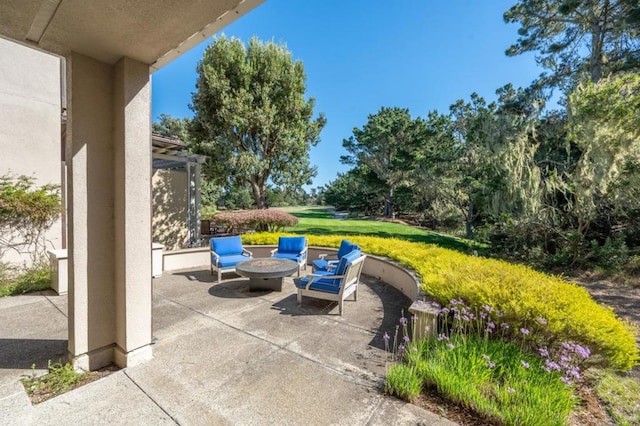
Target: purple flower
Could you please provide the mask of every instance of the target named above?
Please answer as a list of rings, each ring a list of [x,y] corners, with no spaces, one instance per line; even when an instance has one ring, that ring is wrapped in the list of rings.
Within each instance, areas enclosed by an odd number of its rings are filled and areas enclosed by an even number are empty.
[[[574,344],[574,352],[581,357],[585,359],[589,357],[590,355],[590,350],[588,347],[584,347],[576,344],[575,346]]]
[[[449,308],[445,307],[440,310],[439,314],[448,314],[451,310]]]
[[[520,361],[523,367],[527,369],[530,368],[529,362],[528,364],[526,361],[522,360]]]
[[[490,356],[489,356],[485,354],[484,355],[483,353],[482,358],[488,361],[489,359],[490,361]]]
[[[545,370],[549,372],[550,371],[552,370],[559,371],[561,370],[561,367],[555,362],[549,359],[548,358],[545,362]]]
[[[515,389],[514,389],[510,387],[508,387],[507,390],[507,392],[512,394],[516,392]]]
[[[487,305],[483,305],[483,309],[488,312],[492,312],[493,310],[493,308],[491,306]]]
[[[506,323],[501,323],[500,326],[502,329],[507,330],[511,327]]]
[[[439,333],[441,334],[438,334],[438,340],[440,341],[445,340],[449,340],[448,336],[443,333]]]
[[[483,320],[487,318],[487,314],[484,312],[480,312],[480,314],[479,314],[481,319],[483,319]]]
[[[571,379],[565,376],[564,376],[560,378],[561,381],[567,385],[570,386],[572,385],[572,383]]]
[[[399,321],[402,326],[406,326],[408,322],[406,317],[401,317]]]
[[[487,327],[491,329],[495,329],[496,326],[494,322],[490,321],[487,323]]]
[[[499,318],[503,317],[504,314],[502,313],[504,312],[498,311],[497,310],[497,315]]]
[[[525,335],[525,336],[530,334],[530,331],[528,329],[524,328],[520,328],[520,332],[524,335]]]
[[[494,362],[490,361],[487,362],[487,367],[489,368],[493,368],[497,365]]]
[[[405,350],[405,346],[401,344],[398,347],[398,351],[399,353],[403,353]]]
[[[441,305],[440,304],[436,302],[432,302],[431,305],[433,307],[437,309],[440,309],[441,307]]]
[[[403,339],[403,341],[408,343],[410,340],[411,339],[407,336],[404,336]]]
[[[565,375],[568,377],[573,377],[577,380],[581,379],[580,378],[580,371],[579,367],[573,366],[571,366],[565,370]]]
[[[467,315],[462,315],[462,317],[461,317],[463,321],[468,322],[470,319],[471,318]]]
[[[390,339],[390,337],[386,331],[383,336],[383,339],[386,341],[384,342],[388,342]]]
[[[539,352],[542,357],[546,357],[545,358],[549,356],[549,353],[546,347],[541,347],[543,348],[539,348]]]
[[[448,343],[447,346],[449,349],[453,349],[454,347],[455,346],[451,343]]]
[[[547,324],[547,320],[546,319],[542,317],[538,317],[537,320],[540,324],[545,325]]]

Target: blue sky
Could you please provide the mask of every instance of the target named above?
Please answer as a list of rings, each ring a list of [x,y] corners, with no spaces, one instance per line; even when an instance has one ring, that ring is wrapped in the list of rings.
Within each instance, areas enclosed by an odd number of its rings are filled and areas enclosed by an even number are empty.
[[[450,105],[459,99],[468,100],[471,93],[476,92],[488,100],[495,100],[495,90],[510,81],[515,86],[527,86],[541,71],[531,54],[508,58],[503,51],[517,39],[517,25],[506,25],[501,16],[517,0],[407,0],[402,2],[371,0],[269,0],[223,30],[226,37],[237,37],[246,42],[253,36],[287,45],[294,58],[303,61],[307,78],[307,96],[316,98],[316,113],[323,112],[328,119],[319,144],[311,150],[311,163],[318,168],[318,175],[314,180],[313,187],[323,185],[336,178],[337,173],[349,170],[338,159],[347,152],[342,147],[342,141],[352,135],[353,127],[363,127],[369,114],[375,114],[382,106],[408,108],[413,116],[425,116],[431,109],[446,113]],[[211,38],[152,75],[152,111],[154,122],[161,112],[176,117],[191,117],[193,113],[188,107],[195,88],[196,75],[195,68]]]

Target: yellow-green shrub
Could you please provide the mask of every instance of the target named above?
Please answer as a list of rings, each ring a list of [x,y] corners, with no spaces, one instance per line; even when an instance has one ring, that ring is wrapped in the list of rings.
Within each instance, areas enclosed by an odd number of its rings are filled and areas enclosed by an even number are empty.
[[[596,303],[584,288],[555,277],[538,272],[524,266],[511,264],[503,261],[470,256],[435,246],[396,239],[364,236],[307,236],[310,246],[338,247],[344,237],[361,246],[366,253],[390,258],[414,270],[420,275],[424,292],[440,303],[447,304],[452,299],[462,299],[474,306],[490,305],[503,312],[505,317],[515,327],[530,327],[540,317],[546,318],[548,330],[555,334],[558,339],[568,339],[587,345],[595,353],[603,355],[613,367],[628,370],[640,359],[634,335],[638,330],[629,323],[617,318],[613,311]],[[265,233],[243,235],[244,244],[277,244],[279,234]]]

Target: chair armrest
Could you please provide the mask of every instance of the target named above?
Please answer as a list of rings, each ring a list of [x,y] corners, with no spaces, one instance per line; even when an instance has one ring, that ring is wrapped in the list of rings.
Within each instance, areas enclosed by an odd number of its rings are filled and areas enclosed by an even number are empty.
[[[335,258],[336,262],[338,260],[337,255],[338,254],[328,254],[324,253],[326,254],[321,254],[318,256],[320,260],[321,259],[329,261],[330,260],[326,258]]]
[[[210,250],[210,254],[215,257],[215,261],[216,267],[218,263],[220,258],[220,254],[219,256],[214,250]]]
[[[247,254],[251,257],[253,256],[252,252],[248,250],[244,249],[243,250],[243,254]]]
[[[270,252],[272,256],[279,251],[278,250],[277,248],[272,250],[270,251],[272,252]]]
[[[308,277],[312,277],[311,278],[305,287],[306,290],[308,290],[310,286],[313,282],[315,278],[337,279],[343,279],[347,276],[345,275],[325,275],[313,274],[309,274]]]

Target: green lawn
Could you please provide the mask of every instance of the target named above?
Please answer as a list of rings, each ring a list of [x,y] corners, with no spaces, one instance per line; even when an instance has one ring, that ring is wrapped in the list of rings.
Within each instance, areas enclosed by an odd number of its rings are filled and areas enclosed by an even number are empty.
[[[290,233],[313,235],[330,235],[334,234],[347,235],[364,235],[382,237],[392,237],[414,242],[426,243],[467,253],[482,247],[474,242],[458,238],[419,229],[414,227],[395,223],[371,220],[349,219],[334,219],[332,211],[322,207],[292,207],[285,210],[298,218],[300,222],[294,227],[285,229]]]

